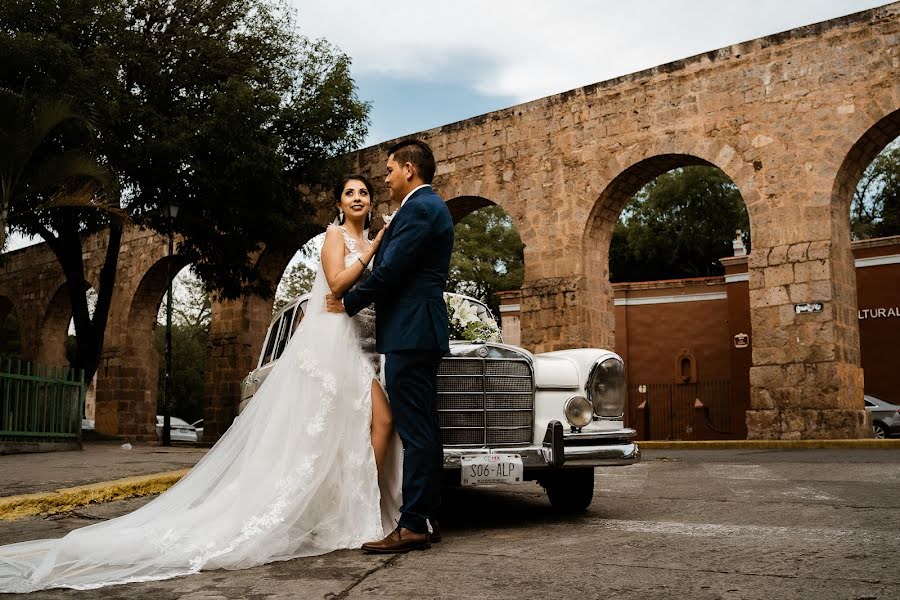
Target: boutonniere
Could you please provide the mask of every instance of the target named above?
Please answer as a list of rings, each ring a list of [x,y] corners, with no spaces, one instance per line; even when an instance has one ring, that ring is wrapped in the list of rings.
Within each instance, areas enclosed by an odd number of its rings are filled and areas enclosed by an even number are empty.
[[[391,221],[397,213],[399,209],[397,209],[391,213],[383,216],[383,219],[385,226],[389,225]]]

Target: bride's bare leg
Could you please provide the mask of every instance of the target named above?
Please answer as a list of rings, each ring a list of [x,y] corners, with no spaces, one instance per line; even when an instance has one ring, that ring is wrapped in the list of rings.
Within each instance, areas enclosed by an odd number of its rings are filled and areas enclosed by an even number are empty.
[[[371,441],[374,452],[377,469],[380,476],[393,433],[393,422],[391,408],[383,388],[377,380],[372,381],[372,414]]]

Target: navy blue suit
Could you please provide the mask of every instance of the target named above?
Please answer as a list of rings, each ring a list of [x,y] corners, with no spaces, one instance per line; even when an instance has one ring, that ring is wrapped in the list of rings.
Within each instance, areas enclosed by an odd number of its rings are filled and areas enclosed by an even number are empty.
[[[375,258],[375,268],[368,278],[343,297],[344,308],[351,316],[374,302],[376,313],[376,343],[378,352],[385,354],[385,380],[395,425],[404,447],[403,474],[403,502],[399,526],[421,533],[427,530],[425,520],[434,514],[440,502],[443,457],[436,397],[436,377],[441,358],[449,349],[448,319],[443,296],[446,286],[454,236],[452,219],[444,201],[428,186],[415,191],[396,214],[384,236]]]

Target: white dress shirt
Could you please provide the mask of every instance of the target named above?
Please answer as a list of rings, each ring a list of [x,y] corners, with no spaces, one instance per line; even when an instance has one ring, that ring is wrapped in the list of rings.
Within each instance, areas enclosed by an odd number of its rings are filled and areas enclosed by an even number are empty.
[[[410,197],[412,195],[417,191],[422,188],[427,187],[431,187],[431,185],[429,184],[423,184],[419,186],[418,186],[408,193],[401,202],[400,206],[402,209],[402,207]]]

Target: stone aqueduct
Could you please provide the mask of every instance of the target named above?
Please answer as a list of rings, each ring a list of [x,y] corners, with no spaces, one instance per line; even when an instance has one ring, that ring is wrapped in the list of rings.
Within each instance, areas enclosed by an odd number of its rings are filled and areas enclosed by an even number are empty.
[[[753,241],[749,278],[752,330],[751,408],[746,417],[750,438],[867,437],[867,417],[862,407],[863,375],[860,366],[853,259],[850,251],[849,202],[864,168],[900,131],[900,2],[733,46],[416,134],[431,143],[439,162],[435,183],[457,219],[491,202],[503,207],[514,221],[525,245],[525,275],[521,313],[523,345],[535,351],[613,345],[614,317],[607,255],[613,228],[623,207],[643,184],[677,166],[712,165],[724,171],[739,188],[750,216]],[[133,230],[126,235],[97,386],[96,427],[101,432],[134,438],[153,437],[157,364],[152,345],[155,316],[166,286],[165,241],[149,232]],[[0,272],[0,317],[15,308],[27,358],[51,364],[64,364],[63,345],[70,314],[62,276],[49,249],[41,245],[10,253]],[[254,298],[214,304],[205,393],[206,432],[215,438],[229,426],[239,399],[239,380],[254,365],[271,312],[271,301]],[[360,171],[380,182],[387,144],[361,150],[356,157]],[[95,284],[103,252],[101,237],[85,241],[89,283]],[[264,268],[276,276],[285,268],[288,256],[261,256]],[[796,315],[794,305],[822,301],[822,312]]]

